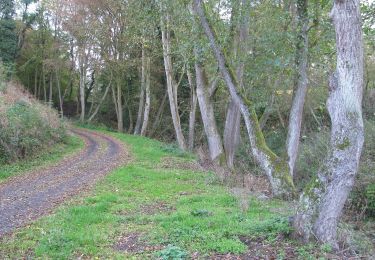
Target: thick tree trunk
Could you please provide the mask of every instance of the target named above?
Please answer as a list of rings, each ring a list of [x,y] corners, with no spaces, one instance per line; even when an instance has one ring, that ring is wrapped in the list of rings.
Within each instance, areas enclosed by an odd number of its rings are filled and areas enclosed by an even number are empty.
[[[248,36],[249,34],[249,17],[248,13],[250,9],[250,0],[240,0],[240,13],[239,22],[238,26],[234,26],[234,28],[238,28],[238,35],[234,41],[234,57],[237,62],[236,77],[237,75],[238,88],[243,89],[244,56],[246,56]],[[236,103],[232,99],[228,106],[227,115],[225,123],[224,132],[224,148],[226,157],[227,165],[230,169],[234,167],[234,158],[240,139],[240,133],[241,113],[240,109]],[[236,25],[235,21],[231,22]]]
[[[176,136],[177,141],[181,150],[186,150],[185,138],[184,138],[181,126],[178,106],[177,99],[177,85],[173,77],[173,69],[172,60],[170,55],[171,51],[170,46],[170,33],[168,28],[169,22],[169,18],[168,14],[163,14],[163,9],[162,12],[161,23],[162,39],[163,53],[165,70],[166,76],[169,101],[172,118]]]
[[[309,22],[308,13],[308,0],[297,0],[297,20],[298,32],[296,48],[296,65],[297,73],[296,77],[293,102],[289,116],[289,122],[286,148],[287,146],[288,162],[291,176],[293,176],[295,163],[297,158],[300,140],[301,128],[304,106],[308,85],[308,78],[307,74],[308,64],[308,26]]]
[[[195,50],[196,59],[195,66],[196,77],[197,95],[202,119],[205,132],[207,138],[210,157],[211,161],[220,161],[221,157],[223,154],[223,147],[220,134],[217,128],[215,116],[213,102],[212,104],[210,93],[207,82],[207,78],[204,69],[198,60],[199,60],[197,50]]]
[[[149,116],[151,104],[151,101],[150,78],[151,77],[150,72],[151,74],[150,67],[150,62],[151,64],[150,58],[146,56],[145,59],[145,67],[146,65],[145,72],[145,95],[146,93],[145,100],[145,105],[144,110],[143,121],[141,131],[140,133],[143,137],[146,133],[149,121]]]
[[[254,108],[247,107],[252,105],[237,91],[236,86],[235,78],[230,69],[219,46],[217,45],[215,37],[205,15],[202,6],[202,0],[194,0],[194,7],[204,30],[208,38],[223,77],[232,98],[239,107],[244,119],[250,142],[253,155],[257,163],[259,164],[266,174],[272,187],[273,194],[276,196],[288,196],[296,191],[293,182],[290,176],[287,163],[273,153],[267,146],[262,132],[260,128],[257,116]]]
[[[241,112],[239,107],[232,98],[228,106],[225,123],[224,132],[224,146],[227,166],[231,169],[235,168],[234,167],[234,161],[235,153],[237,149],[240,139],[240,130]]]
[[[300,199],[300,207],[295,218],[294,225],[297,235],[307,241],[312,237],[316,237],[321,243],[328,243],[337,249],[338,245],[336,239],[337,225],[347,198],[354,183],[364,140],[364,129],[362,115],[363,75],[363,48],[360,9],[360,0],[335,0],[331,13],[336,33],[337,67],[330,79],[329,90],[329,96],[327,102],[327,106],[332,122],[330,151],[322,168],[318,173],[318,177],[306,188]]]
[[[190,94],[191,92],[190,98],[190,102],[189,121],[189,135],[188,146],[190,152],[194,149],[195,133],[196,112],[197,104],[197,96],[195,86],[193,79],[193,77],[188,67],[187,71],[187,75],[190,88]]]

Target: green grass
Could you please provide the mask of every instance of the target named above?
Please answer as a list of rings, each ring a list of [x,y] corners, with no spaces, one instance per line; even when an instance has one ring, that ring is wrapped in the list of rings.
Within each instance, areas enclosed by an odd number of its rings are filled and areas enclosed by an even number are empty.
[[[237,200],[225,187],[220,185],[213,174],[198,172],[178,167],[178,162],[194,161],[194,156],[181,152],[177,149],[147,138],[110,133],[127,144],[132,156],[131,162],[108,175],[88,196],[75,198],[59,208],[55,214],[45,217],[28,227],[18,230],[13,236],[0,240],[0,258],[10,258],[15,259],[27,257],[45,259],[67,259],[81,257],[109,259],[150,258],[161,257],[167,259],[174,256],[179,257],[196,252],[203,256],[213,253],[231,253],[240,254],[246,250],[246,246],[241,242],[240,237],[244,236],[257,238],[261,237],[271,243],[279,233],[289,233],[287,218],[272,208],[286,208],[285,203],[277,200],[261,201],[249,197],[250,206],[246,212],[242,211]],[[161,245],[164,250],[155,252],[133,253],[118,252],[114,246],[120,237],[132,233],[141,234],[141,239],[149,245]],[[164,158],[175,161],[175,167],[166,169],[159,166]],[[154,211],[161,206],[166,210]]]
[[[0,183],[8,178],[32,169],[35,169],[39,167],[47,166],[55,162],[61,160],[65,156],[73,153],[84,147],[84,142],[79,138],[75,136],[68,136],[65,142],[56,144],[52,147],[44,150],[40,153],[33,157],[13,163],[9,164],[0,164]]]

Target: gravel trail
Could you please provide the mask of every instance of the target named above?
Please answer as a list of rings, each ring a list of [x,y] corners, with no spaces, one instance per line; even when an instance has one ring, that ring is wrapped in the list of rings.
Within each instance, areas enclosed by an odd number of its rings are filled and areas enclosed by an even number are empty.
[[[34,220],[40,217],[48,214],[58,205],[65,200],[77,194],[82,191],[89,189],[93,184],[112,170],[126,162],[129,157],[127,152],[122,143],[114,138],[101,133],[88,130],[79,129],[75,129],[71,131],[84,140],[85,146],[82,151],[66,158],[54,165],[46,167],[14,177],[0,184],[0,237],[30,223]]]

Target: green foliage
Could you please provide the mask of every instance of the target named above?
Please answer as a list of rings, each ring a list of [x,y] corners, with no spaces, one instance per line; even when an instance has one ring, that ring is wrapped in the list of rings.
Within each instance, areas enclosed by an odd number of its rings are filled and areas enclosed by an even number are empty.
[[[160,259],[167,260],[182,260],[187,258],[188,256],[187,252],[182,249],[179,247],[171,245],[168,245],[167,248],[164,249],[160,251],[157,255]]]
[[[17,88],[12,87],[7,89],[3,95],[4,101],[0,106],[0,126],[2,130],[0,132],[0,163],[14,162],[33,155],[42,149],[64,140],[66,136],[65,128],[61,121],[57,117],[56,112],[36,102],[31,99]]]
[[[32,157],[25,160],[22,160],[16,163],[8,164],[0,164],[0,183],[7,178],[24,172],[29,170],[36,169],[39,167],[44,166],[62,159],[65,155],[70,154],[78,150],[83,147],[84,143],[79,137],[69,136],[64,143],[60,143],[53,146],[35,154]]]

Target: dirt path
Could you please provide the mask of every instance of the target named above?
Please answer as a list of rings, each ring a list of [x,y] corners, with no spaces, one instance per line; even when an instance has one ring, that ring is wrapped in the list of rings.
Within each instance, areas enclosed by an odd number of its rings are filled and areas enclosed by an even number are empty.
[[[12,178],[5,182],[0,184],[0,237],[32,222],[34,220],[51,212],[51,210],[65,200],[80,192],[89,188],[98,180],[113,169],[122,164],[128,159],[128,155],[122,143],[113,138],[98,132],[80,129],[71,130],[85,141],[85,148],[78,154],[73,155],[54,165],[31,172]]]

